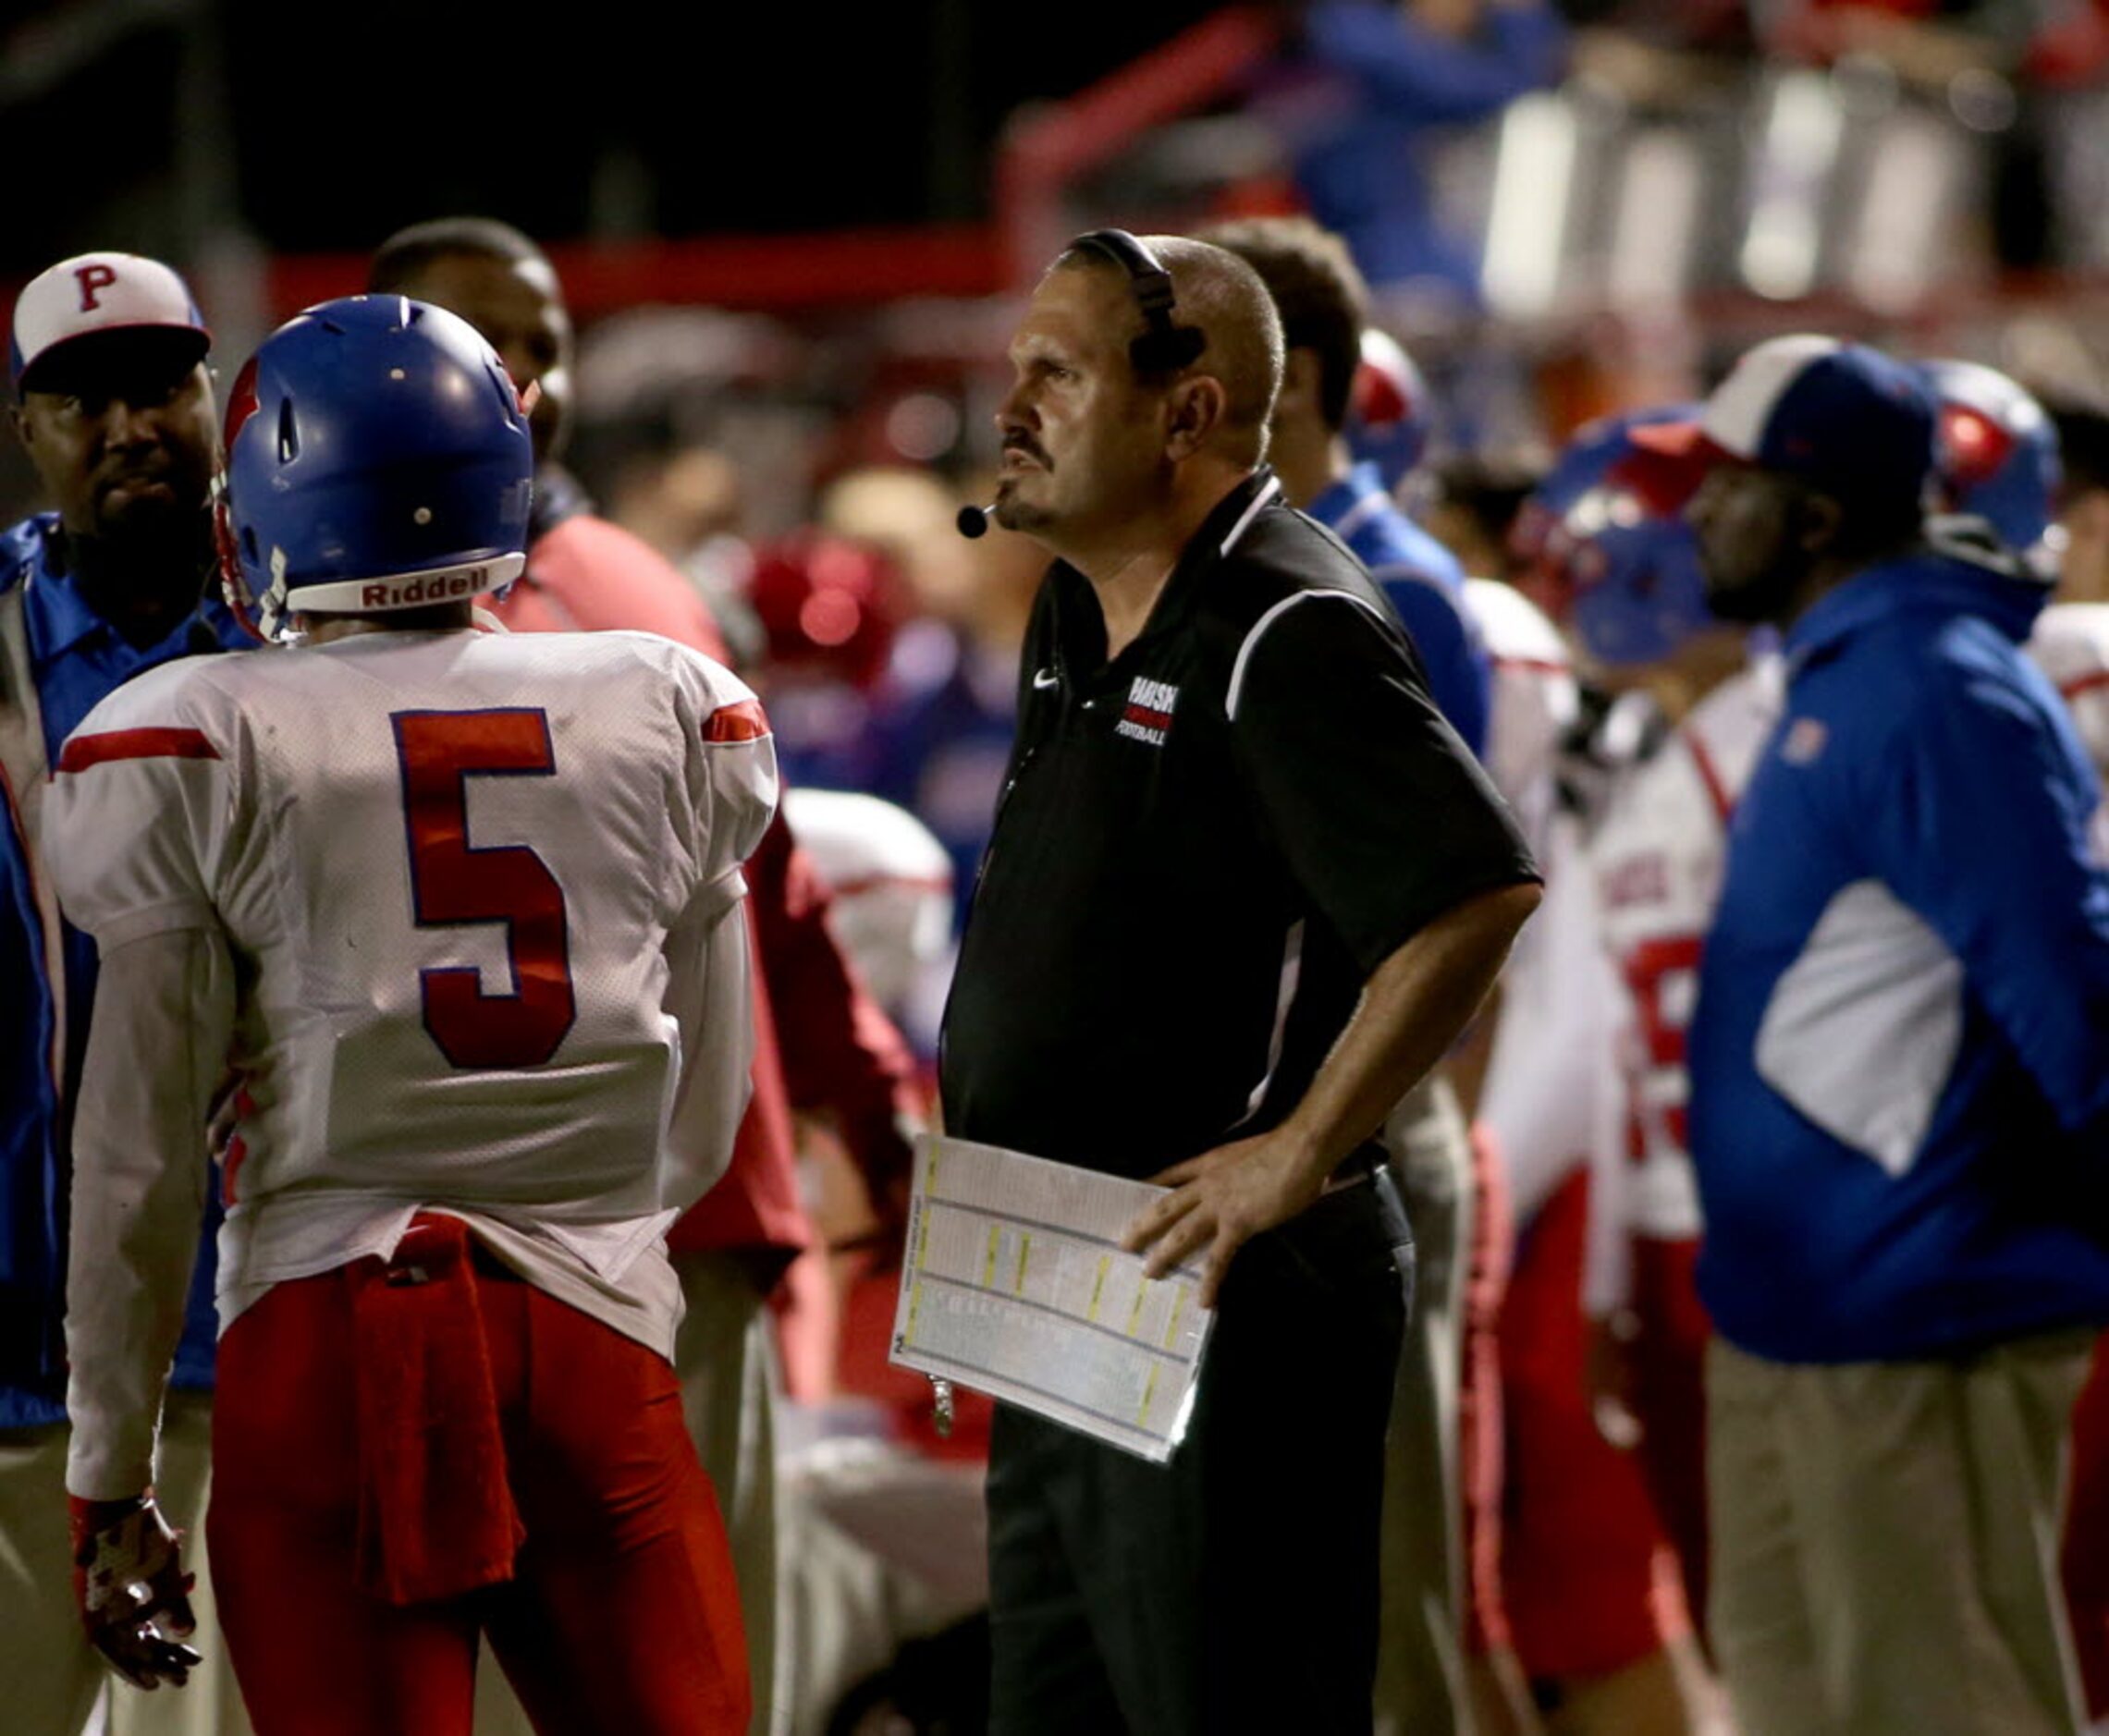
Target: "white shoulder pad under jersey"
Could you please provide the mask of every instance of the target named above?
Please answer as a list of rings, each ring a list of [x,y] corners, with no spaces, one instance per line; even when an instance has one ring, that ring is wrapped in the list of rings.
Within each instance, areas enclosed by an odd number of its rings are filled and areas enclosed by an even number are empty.
[[[1490,776],[1522,824],[1534,850],[1543,854],[1555,790],[1555,763],[1560,742],[1579,715],[1579,695],[1566,646],[1549,617],[1513,587],[1494,581],[1469,579],[1465,587],[1465,603],[1480,631],[1490,663],[1490,699],[1486,763]]]
[[[933,833],[907,810],[871,795],[801,788],[785,793],[785,813],[795,841],[810,855],[832,894],[830,918],[835,934],[871,994],[883,1006],[895,1009],[907,999],[925,972],[942,964],[950,948],[953,887],[950,858]]]
[[[2044,609],[2025,649],[2055,685],[2071,711],[2081,739],[2099,775],[2109,784],[2109,604],[2063,604]]]
[[[773,750],[754,696],[726,669],[649,634],[518,635],[363,633],[316,647],[197,660],[155,672],[104,702],[72,740],[55,791],[62,898],[102,941],[208,908],[250,976],[237,1041],[256,1107],[243,1121],[244,1166],[228,1186],[239,1206],[292,1187],[601,1221],[651,1212],[666,1106],[681,1060],[676,1023],[664,1010],[667,930],[705,904],[730,903],[774,806]],[[109,865],[144,839],[154,840],[142,868]]]
[[[1688,1157],[1686,1049],[1702,942],[1712,917],[1724,870],[1728,818],[1783,708],[1784,679],[1778,661],[1769,657],[1718,687],[1649,754],[1616,777],[1588,846],[1603,941],[1623,982],[1631,1026],[1621,1037],[1620,1050],[1629,1109],[1622,1143],[1638,1170],[1626,1191],[1633,1229],[1644,1235],[1676,1239],[1698,1234],[1697,1194]]]
[[[44,857],[68,921],[93,935],[105,952],[153,932],[217,924],[216,890],[223,882],[253,868],[254,828],[244,789],[245,736],[238,705],[213,679],[239,657],[229,654],[166,664],[120,687],[96,705],[63,747],[44,804]]]

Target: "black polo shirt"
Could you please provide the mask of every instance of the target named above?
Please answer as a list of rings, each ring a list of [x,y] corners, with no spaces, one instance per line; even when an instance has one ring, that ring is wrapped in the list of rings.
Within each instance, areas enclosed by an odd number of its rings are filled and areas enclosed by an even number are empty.
[[[1228,495],[1188,544],[1138,639],[1109,662],[1102,613],[1088,581],[1059,562],[1041,585],[1022,660],[1018,739],[966,926],[944,1026],[940,1069],[946,1128],[955,1135],[1136,1178],[1281,1121],[1299,1101],[1351,1015],[1368,973],[1433,917],[1474,895],[1537,877],[1528,851],[1500,798],[1431,700],[1412,646],[1361,565],[1333,535],[1285,504],[1272,472],[1261,470]]]

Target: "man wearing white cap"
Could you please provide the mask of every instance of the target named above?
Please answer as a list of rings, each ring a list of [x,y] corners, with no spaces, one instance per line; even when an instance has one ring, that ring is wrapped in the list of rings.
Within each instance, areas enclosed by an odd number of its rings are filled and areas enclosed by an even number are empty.
[[[67,1443],[61,1327],[68,1139],[97,967],[93,943],[61,920],[42,851],[42,799],[61,743],[99,700],[137,674],[178,656],[251,643],[209,583],[215,568],[208,492],[220,462],[213,388],[202,361],[211,338],[182,279],[163,263],[106,251],[62,261],[30,282],[15,305],[9,358],[15,424],[54,507],[0,532],[0,1680],[6,1697],[0,1723],[27,1736],[76,1736],[104,1686],[104,1669],[81,1631],[72,1597],[63,1474]],[[174,1378],[178,1390],[162,1455],[163,1494],[181,1522],[196,1527],[202,1510],[214,1334],[212,1234],[209,1228]],[[116,1693],[116,1730],[244,1730],[233,1681],[221,1664],[179,1694]]]
[[[1690,1141],[1707,1229],[1697,1283],[1717,1333],[1707,1366],[1712,1633],[1743,1736],[2008,1736],[2073,1730],[2081,1722],[2054,1569],[2066,1424],[2109,1300],[2109,881],[2087,843],[2095,781],[2052,687],[2020,653],[2044,591],[1922,523],[1936,408],[1913,371],[1867,348],[1799,336],[1747,353],[1707,403],[1697,445],[1715,460],[1690,507],[1713,613],[1784,629],[1787,703],[1738,804],[1689,1033]]]

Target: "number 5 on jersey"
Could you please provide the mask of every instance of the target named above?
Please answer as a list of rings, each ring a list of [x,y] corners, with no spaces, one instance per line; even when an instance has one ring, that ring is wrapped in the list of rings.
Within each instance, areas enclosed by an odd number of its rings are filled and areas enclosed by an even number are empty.
[[[554,776],[556,764],[546,716],[540,709],[391,713],[401,775],[415,922],[420,928],[504,923],[513,992],[488,995],[474,966],[432,967],[420,972],[423,1024],[441,1052],[458,1069],[491,1069],[537,1066],[552,1057],[575,1019],[575,1000],[569,962],[568,923],[563,890],[540,856],[524,845],[476,848],[468,839],[466,779],[472,776]]]

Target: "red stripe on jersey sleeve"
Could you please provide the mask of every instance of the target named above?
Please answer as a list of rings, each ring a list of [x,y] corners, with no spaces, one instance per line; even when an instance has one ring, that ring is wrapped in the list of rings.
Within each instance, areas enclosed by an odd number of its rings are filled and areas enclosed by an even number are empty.
[[[2069,701],[2090,691],[2109,685],[2109,669],[2090,672],[2062,685],[2060,691],[2063,697]]]
[[[144,727],[76,736],[66,744],[56,771],[62,774],[78,773],[102,764],[134,759],[166,757],[215,761],[221,757],[214,744],[200,730],[178,727]]]
[[[759,702],[752,700],[719,708],[711,715],[702,732],[704,741],[717,743],[744,742],[763,739],[770,735],[771,731]]]

